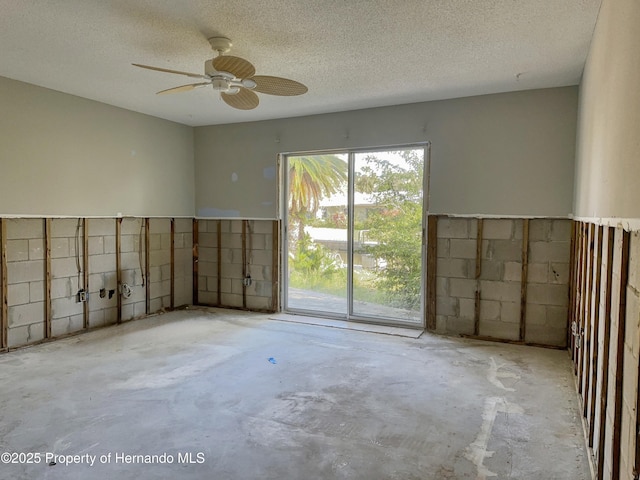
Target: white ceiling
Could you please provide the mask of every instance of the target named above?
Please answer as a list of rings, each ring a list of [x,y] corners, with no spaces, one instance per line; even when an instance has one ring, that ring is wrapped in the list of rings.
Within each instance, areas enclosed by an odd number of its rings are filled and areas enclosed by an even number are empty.
[[[0,0],[0,75],[193,126],[260,120],[527,89],[572,85],[579,83],[601,0],[90,0]],[[301,97],[277,97],[260,94],[261,104],[253,111],[237,111],[226,105],[209,87],[174,95],[156,96],[154,92],[191,82],[185,77],[131,67],[132,62],[203,74],[203,63],[214,55],[206,38],[223,35],[232,39],[234,45],[230,53],[253,62],[258,74],[282,76],[305,83],[310,91]]]

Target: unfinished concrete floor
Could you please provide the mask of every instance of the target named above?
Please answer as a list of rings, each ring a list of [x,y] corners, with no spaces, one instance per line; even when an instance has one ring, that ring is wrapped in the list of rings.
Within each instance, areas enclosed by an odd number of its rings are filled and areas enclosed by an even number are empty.
[[[157,316],[0,356],[0,452],[42,453],[41,464],[0,464],[1,479],[292,479],[464,479],[469,478],[584,479],[590,476],[567,352],[427,335],[417,339],[270,320],[269,316],[222,310],[191,310]],[[49,466],[46,454],[77,455],[72,465],[59,456],[55,465]],[[159,455],[128,459],[155,463],[125,463],[126,455]]]

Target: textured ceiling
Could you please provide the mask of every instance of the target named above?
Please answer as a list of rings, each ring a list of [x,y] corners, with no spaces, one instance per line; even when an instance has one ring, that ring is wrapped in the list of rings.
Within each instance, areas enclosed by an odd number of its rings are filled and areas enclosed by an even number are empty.
[[[0,75],[193,126],[269,119],[535,88],[572,85],[579,83],[601,0],[158,0],[0,0]],[[310,91],[302,97],[276,97],[260,94],[261,104],[253,111],[237,111],[228,106],[209,87],[174,95],[156,96],[154,92],[191,82],[189,78],[136,68],[131,62],[202,74],[204,61],[214,56],[206,38],[222,35],[233,39],[231,54],[251,60],[260,75],[276,75],[294,79],[307,85]]]

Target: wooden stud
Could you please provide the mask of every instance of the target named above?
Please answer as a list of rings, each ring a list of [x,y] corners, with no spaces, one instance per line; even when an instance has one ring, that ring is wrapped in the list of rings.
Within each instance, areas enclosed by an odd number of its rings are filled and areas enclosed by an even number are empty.
[[[437,256],[437,231],[438,217],[435,215],[429,215],[427,221],[427,246],[426,285],[426,307],[427,320],[426,324],[427,330],[435,331],[437,326],[436,319],[436,278]]]
[[[593,275],[594,253],[594,241],[595,225],[589,223],[587,233],[587,243],[588,247],[587,254],[587,269],[585,281],[586,286],[583,319],[584,317],[583,334],[584,338],[582,355],[583,368],[581,380],[582,384],[583,416],[587,418],[590,387],[589,388],[591,365],[592,324],[591,313],[591,304],[593,297]]]
[[[588,419],[588,446],[593,448],[594,440],[596,404],[597,389],[599,352],[600,306],[600,296],[602,276],[602,267],[603,237],[604,227],[600,226],[597,229],[597,245],[595,249],[595,259],[594,263],[595,267],[595,277],[594,284],[595,288],[593,300],[593,317],[592,326],[593,336],[591,349],[592,353],[591,374],[590,407]]]
[[[0,218],[0,347],[3,351],[8,348],[8,299],[7,292],[8,286],[7,265],[6,244],[7,246],[6,225],[6,219]]]
[[[572,220],[571,223],[570,252],[570,266],[569,289],[570,295],[566,329],[566,342],[573,355],[573,336],[571,332],[571,325],[574,317],[575,307],[575,285],[576,281],[575,277],[576,259],[576,222]]]
[[[88,246],[89,240],[88,223],[88,219],[84,218],[82,222],[83,230],[83,264],[82,268],[83,272],[83,284],[82,288],[87,292],[89,291],[89,250]],[[89,329],[89,301],[83,303],[83,329]]]
[[[198,305],[198,292],[199,288],[198,281],[199,278],[198,273],[198,254],[199,256],[198,247],[198,220],[193,218],[192,231],[192,237],[193,241],[192,252],[192,270],[193,280],[192,301],[193,305]]]
[[[475,272],[476,286],[474,308],[474,335],[479,335],[480,325],[481,294],[479,281],[481,276],[482,268],[482,255],[483,233],[483,219],[479,218],[477,221],[476,253],[475,264]]]
[[[44,221],[45,265],[45,314],[44,337],[46,339],[50,339],[52,335],[52,314],[51,291],[52,270],[51,261],[51,237],[52,219],[47,217]]]
[[[483,233],[483,219],[479,218],[477,221],[477,227],[476,250],[475,278],[479,279],[481,275],[482,265],[482,255]]]
[[[604,463],[605,457],[604,453],[606,434],[606,417],[608,393],[610,341],[612,300],[613,268],[614,244],[615,228],[607,226],[606,231],[608,240],[607,247],[607,268],[605,274],[605,291],[603,323],[603,342],[602,365],[601,371],[602,381],[600,394],[599,417],[600,426],[597,450],[596,449],[597,463],[596,471],[598,480],[604,480]]]
[[[529,235],[529,219],[523,219],[523,230],[521,264],[521,291],[520,314],[519,339],[524,342],[526,338],[526,305],[527,299],[528,265]]]
[[[170,221],[170,308],[173,310],[175,307],[175,218],[171,218]]]
[[[222,281],[222,221],[218,219],[217,224],[217,306],[222,306],[222,298],[221,293]]]
[[[577,373],[578,377],[578,392],[582,397],[582,389],[583,385],[581,380],[583,371],[583,363],[584,357],[583,353],[584,349],[584,317],[586,297],[586,277],[587,255],[587,223],[582,223],[582,235],[581,239],[582,247],[582,257],[580,279],[581,279],[580,290],[580,303],[578,329],[579,337],[577,357],[578,365]]]
[[[615,288],[619,288],[620,292],[617,327],[618,325],[616,348],[616,366],[614,390],[614,408],[612,450],[612,474],[611,478],[618,479],[620,475],[621,422],[622,420],[622,392],[624,368],[624,348],[626,317],[626,295],[628,278],[629,262],[629,247],[630,233],[622,230],[622,241],[621,262],[619,283]]]
[[[116,236],[115,241],[116,245],[115,249],[116,259],[116,286],[117,308],[117,319],[116,323],[119,324],[122,322],[122,294],[121,290],[122,284],[121,250],[121,234],[122,218],[116,218]]]
[[[272,287],[272,300],[271,307],[273,312],[279,312],[279,303],[280,294],[279,290],[280,280],[280,265],[279,261],[280,257],[279,246],[280,224],[278,220],[274,220],[272,223],[272,271],[271,275]]]
[[[145,287],[145,311],[148,316],[151,313],[150,308],[151,299],[150,298],[151,289],[150,274],[150,220],[148,217],[144,219],[145,241],[145,274],[146,280]]]
[[[242,253],[241,251],[242,259],[242,276],[243,280],[242,285],[242,307],[246,309],[247,301],[247,294],[246,292],[247,288],[245,283],[245,279],[247,276],[247,241],[246,237],[247,233],[247,220],[242,220]]]

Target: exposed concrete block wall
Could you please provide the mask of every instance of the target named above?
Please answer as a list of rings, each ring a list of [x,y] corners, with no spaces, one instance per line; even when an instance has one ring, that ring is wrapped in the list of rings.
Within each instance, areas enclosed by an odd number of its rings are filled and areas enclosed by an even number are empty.
[[[131,294],[129,298],[122,297],[122,320],[125,321],[144,316],[146,312],[146,299],[145,258],[145,220],[141,218],[122,218],[121,225],[120,258],[121,274],[121,282],[131,288]]]
[[[215,220],[198,220],[198,303],[206,305],[218,305],[218,290],[217,286],[218,282],[218,225],[219,221]]]
[[[117,322],[117,299],[118,291],[116,267],[116,220],[111,218],[103,219],[88,219],[88,254],[89,262],[88,266],[89,278],[89,319],[88,324],[90,328],[113,324]],[[101,298],[100,293],[103,288],[106,294]]]
[[[83,270],[83,221],[79,219],[51,219],[51,313],[52,317],[51,326],[51,335],[55,337],[79,331],[84,328],[84,308],[83,303],[78,302],[77,295],[78,291],[85,288]]]
[[[174,307],[192,304],[193,288],[193,220],[189,218],[176,218],[174,224]]]
[[[526,340],[535,343],[554,345],[566,345],[567,326],[571,238],[571,221],[566,219],[531,219],[529,225],[529,244],[526,316],[527,323],[526,332]]]
[[[438,217],[437,229],[436,268],[436,328],[438,332],[454,334],[473,334],[507,340],[520,340],[521,303],[522,293],[523,219],[483,219],[482,224],[479,273],[476,269],[478,258],[478,218]],[[569,220],[534,219],[529,221],[527,296],[525,319],[525,342],[563,346],[566,340],[571,224]],[[476,316],[478,329],[475,333]],[[479,308],[475,305],[479,297]]]
[[[8,321],[8,346],[11,347],[36,342],[43,339],[45,335],[45,262],[44,220],[40,219],[7,219],[6,231],[7,285]]]
[[[270,220],[198,220],[198,295],[200,304],[255,310],[273,310],[273,229],[274,222]],[[250,277],[250,284],[245,286],[243,280],[245,275]],[[218,229],[220,229],[220,245],[218,248]],[[218,254],[221,260],[218,266]],[[218,282],[221,287],[218,294]]]
[[[167,218],[151,218],[149,221],[149,276],[150,298],[150,313],[157,312],[171,307],[171,220]]]

